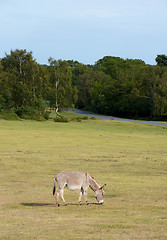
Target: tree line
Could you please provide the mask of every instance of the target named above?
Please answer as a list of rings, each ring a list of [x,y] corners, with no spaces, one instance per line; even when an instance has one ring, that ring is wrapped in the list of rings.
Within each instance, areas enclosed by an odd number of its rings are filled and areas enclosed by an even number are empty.
[[[5,54],[4,58],[0,59],[0,108],[1,116],[7,112],[22,118],[48,118],[47,107],[54,108],[59,117],[59,110],[63,108],[75,107],[99,113],[121,117],[138,118],[162,119],[167,119],[167,55],[157,55],[156,60],[157,65],[149,65],[141,60],[123,59],[118,57],[108,56],[98,60],[94,65],[87,65],[71,60],[56,60],[52,58],[48,58],[48,65],[44,65],[37,63],[32,54],[26,50],[15,49],[10,51],[10,54]]]

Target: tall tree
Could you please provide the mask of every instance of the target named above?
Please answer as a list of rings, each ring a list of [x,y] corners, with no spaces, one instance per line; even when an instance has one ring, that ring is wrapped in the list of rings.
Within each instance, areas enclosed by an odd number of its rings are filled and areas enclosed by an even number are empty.
[[[110,76],[104,73],[99,71],[90,70],[79,76],[78,89],[78,95],[77,106],[80,108],[84,108],[95,111],[99,111],[103,112],[102,107],[103,106],[104,106],[102,97],[103,93],[103,90],[104,86],[110,77]]]
[[[50,75],[50,83],[51,87],[49,99],[50,101],[50,106],[55,108],[57,116],[59,116],[59,108],[64,108],[71,107],[74,102],[75,102],[76,98],[76,88],[72,86],[72,74],[69,68],[69,66],[67,62],[66,61],[58,60],[59,61],[52,59],[54,58],[50,58],[49,61],[50,65],[49,69]]]
[[[167,56],[165,55],[157,55],[157,56],[155,60],[157,63],[157,65],[162,66],[167,66]]]
[[[1,61],[3,70],[7,76],[8,82],[8,89],[10,89],[10,94],[8,94],[8,98],[10,95],[10,102],[9,106],[18,109],[23,107],[28,106],[35,109],[44,109],[43,100],[46,100],[46,92],[48,88],[48,81],[46,77],[45,73],[41,66],[35,60],[32,55],[32,52],[28,52],[25,50],[20,50],[16,49],[15,51],[11,50],[10,54],[6,54],[6,55]],[[2,79],[5,81],[5,78]],[[7,97],[6,100],[7,102]]]
[[[12,91],[10,83],[10,79],[13,77],[15,77],[9,72],[5,72],[1,63],[0,61],[0,110],[9,108],[9,109],[13,106],[12,97]]]

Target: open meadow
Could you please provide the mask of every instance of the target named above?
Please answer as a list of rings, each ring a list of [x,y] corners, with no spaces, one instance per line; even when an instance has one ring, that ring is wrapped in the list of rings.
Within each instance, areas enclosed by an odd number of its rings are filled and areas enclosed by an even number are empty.
[[[0,239],[19,240],[47,240],[66,239],[70,240],[81,239],[98,240],[102,239],[123,240],[152,239],[167,240],[167,128],[152,126],[136,123],[121,122],[108,120],[93,120],[89,119],[78,122],[58,123],[51,120],[42,122],[25,120],[21,121],[14,121],[0,120]],[[86,205],[82,197],[83,205],[78,205],[79,192],[65,189],[64,197],[69,206],[64,206],[60,200],[61,206],[57,207],[52,193],[53,179],[56,173],[63,170],[76,170],[88,172],[102,185],[106,183],[104,201],[104,205],[95,204],[94,192],[89,188],[88,199],[91,205]]]

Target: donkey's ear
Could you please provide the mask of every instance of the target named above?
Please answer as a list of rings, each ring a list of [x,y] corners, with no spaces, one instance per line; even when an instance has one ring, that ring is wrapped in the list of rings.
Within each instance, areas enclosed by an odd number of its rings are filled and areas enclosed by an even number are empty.
[[[105,184],[100,188],[102,189],[107,185]]]

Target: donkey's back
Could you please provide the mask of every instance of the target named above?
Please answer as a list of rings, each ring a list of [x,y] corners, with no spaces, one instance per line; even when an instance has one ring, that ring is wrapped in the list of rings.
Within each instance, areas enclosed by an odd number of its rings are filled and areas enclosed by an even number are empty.
[[[88,179],[88,174],[84,172],[74,171],[62,171],[55,176],[55,180],[56,180],[60,189],[64,188],[65,186],[70,190],[74,190],[81,189],[81,187],[85,187],[84,188],[89,186]]]

